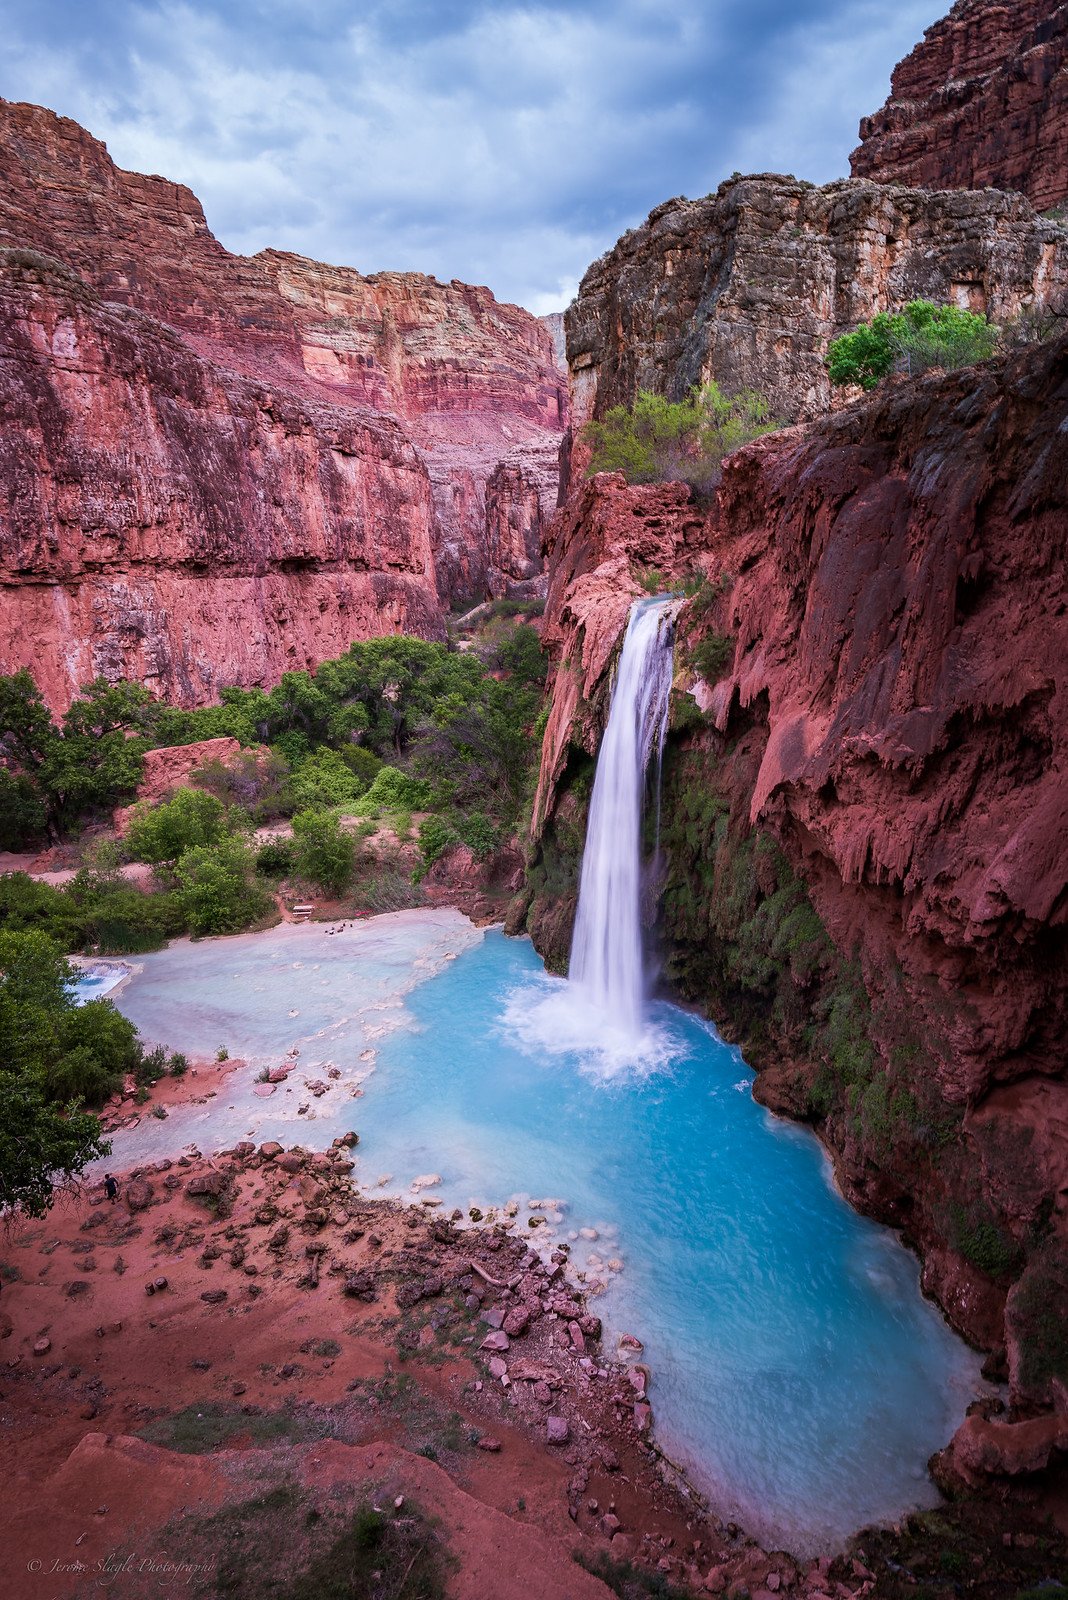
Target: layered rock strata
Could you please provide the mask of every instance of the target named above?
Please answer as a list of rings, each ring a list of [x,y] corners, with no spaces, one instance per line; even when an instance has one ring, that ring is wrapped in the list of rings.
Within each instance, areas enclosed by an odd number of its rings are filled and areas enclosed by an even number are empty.
[[[824,356],[830,340],[877,313],[919,297],[959,304],[1004,324],[1028,308],[1068,299],[1068,229],[1038,216],[1023,196],[992,193],[925,193],[846,179],[821,188],[783,176],[733,178],[704,200],[668,200],[589,269],[565,318],[576,424],[632,400],[642,387],[680,399],[692,385],[714,379],[729,393],[752,387],[765,394],[776,416],[790,420],[816,417],[832,404]]]
[[[928,29],[923,40],[893,73],[891,92],[883,108],[860,123],[860,145],[850,158],[853,176],[918,188],[1002,189],[1024,192],[1040,212],[1068,200],[1068,5],[1062,0],[958,0],[947,17]]]
[[[169,697],[195,702],[227,683],[268,683],[288,666],[309,666],[364,636],[398,630],[441,637],[444,610],[455,601],[500,593],[538,571],[541,525],[556,505],[556,458],[568,402],[549,333],[535,316],[495,301],[489,290],[412,274],[362,274],[269,250],[249,259],[232,255],[212,236],[196,197],[180,185],[119,170],[86,130],[41,108],[0,102],[0,237],[4,327],[2,386],[7,503],[0,526],[0,600],[9,639],[0,668],[38,667],[53,705],[63,707],[89,670],[143,677]]]
[[[1056,1329],[1068,1311],[1068,1109],[1063,1042],[1068,1024],[1068,600],[1068,339],[1003,363],[897,386],[820,423],[775,434],[729,457],[715,507],[701,512],[678,485],[629,489],[618,476],[594,478],[561,519],[552,562],[545,636],[557,661],[538,800],[527,920],[540,947],[559,964],[566,956],[592,756],[604,723],[608,670],[643,569],[706,577],[682,615],[678,692],[665,771],[659,933],[667,973],[679,990],[743,1034],[769,1103],[819,1122],[853,1198],[906,1230],[926,1254],[926,1282],[965,1332],[991,1346],[1006,1338],[1016,1396],[1039,1400],[1068,1357]]]

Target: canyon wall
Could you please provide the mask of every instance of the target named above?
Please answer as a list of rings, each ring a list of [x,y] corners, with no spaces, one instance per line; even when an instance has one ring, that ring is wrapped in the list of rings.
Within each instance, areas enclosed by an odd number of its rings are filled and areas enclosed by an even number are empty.
[[[606,714],[608,678],[630,602],[649,568],[687,582],[663,789],[662,877],[650,886],[666,981],[743,1038],[765,1101],[819,1125],[852,1198],[905,1231],[925,1254],[925,1281],[961,1329],[986,1346],[1005,1342],[1017,1397],[1047,1399],[1053,1375],[1068,1376],[1068,1136],[1064,1043],[1068,1019],[1068,343],[1065,339],[974,370],[899,384],[819,422],[771,435],[729,457],[714,506],[703,510],[679,484],[628,488],[619,475],[599,475],[573,497],[555,525],[545,635],[556,661],[525,901],[516,908],[553,964],[565,963],[593,760]]]
[[[565,319],[576,425],[616,404],[631,404],[639,387],[681,398],[691,386],[714,379],[729,393],[754,387],[768,398],[774,415],[785,420],[812,418],[830,408],[831,391],[824,360],[828,341],[881,311],[921,296],[987,313],[999,325],[1032,306],[1068,298],[1068,229],[1038,216],[1023,196],[992,193],[924,193],[845,179],[821,188],[790,178],[764,175],[731,179],[704,200],[668,200],[588,270]]]
[[[540,572],[541,528],[556,505],[558,448],[567,417],[566,380],[556,363],[551,334],[537,318],[479,288],[413,274],[363,274],[269,250],[249,259],[229,254],[210,233],[198,200],[181,185],[119,170],[86,130],[41,108],[0,102],[0,247],[5,335],[0,370],[7,496],[0,527],[0,607],[6,632],[0,671],[29,665],[58,709],[67,703],[89,670],[147,678],[164,695],[193,703],[228,683],[270,683],[287,667],[307,667],[364,636],[401,629],[439,638],[448,605],[503,592]]]
[[[850,159],[853,176],[925,189],[995,189],[1020,191],[1042,212],[1068,199],[1068,3],[1055,0],[958,0],[947,17],[927,30],[924,39],[893,73],[890,96],[880,111],[860,122],[861,143]]]

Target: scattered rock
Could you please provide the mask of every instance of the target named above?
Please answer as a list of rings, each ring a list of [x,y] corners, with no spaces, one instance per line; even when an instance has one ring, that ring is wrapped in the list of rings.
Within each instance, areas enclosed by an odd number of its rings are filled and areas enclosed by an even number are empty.
[[[229,1187],[230,1182],[228,1174],[215,1168],[194,1176],[186,1186],[186,1194],[192,1197],[220,1198]]]
[[[550,1414],[546,1420],[546,1438],[549,1445],[558,1446],[566,1444],[570,1437],[570,1429],[567,1419],[557,1414]]]
[[[503,1353],[508,1351],[510,1347],[510,1341],[507,1335],[502,1331],[493,1331],[482,1340],[480,1348],[493,1353]]]
[[[35,1356],[42,1356],[48,1354],[52,1347],[50,1338],[46,1336],[42,1336],[34,1341],[32,1349]]]
[[[481,1450],[491,1453],[499,1453],[502,1447],[500,1440],[492,1436],[484,1435],[479,1438],[477,1442],[477,1447]]]
[[[510,1310],[504,1317],[502,1327],[505,1334],[511,1338],[519,1337],[527,1331],[531,1318],[530,1310],[525,1306],[517,1306]]]
[[[259,1150],[259,1154],[264,1160],[273,1161],[283,1153],[283,1148],[277,1141],[268,1141],[260,1145]]]
[[[145,1179],[133,1179],[128,1182],[125,1189],[124,1197],[126,1205],[131,1212],[138,1212],[147,1208],[151,1203],[153,1196],[152,1186]]]
[[[343,1284],[343,1294],[371,1303],[376,1297],[376,1285],[374,1275],[364,1270],[347,1275]]]
[[[212,1305],[218,1305],[224,1303],[228,1297],[228,1292],[225,1288],[201,1292],[200,1299],[206,1303]]]

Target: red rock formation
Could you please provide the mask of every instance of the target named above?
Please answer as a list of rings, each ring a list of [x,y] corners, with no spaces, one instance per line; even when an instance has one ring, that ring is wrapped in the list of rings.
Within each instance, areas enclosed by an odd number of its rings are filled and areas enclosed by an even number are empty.
[[[828,341],[877,313],[921,296],[985,312],[1000,324],[1027,307],[1068,298],[1068,229],[1037,217],[1025,198],[998,194],[926,193],[845,180],[819,188],[787,178],[765,175],[732,180],[704,200],[668,200],[589,269],[565,318],[576,424],[632,400],[640,387],[680,399],[692,385],[715,379],[729,393],[756,387],[781,419],[810,418],[826,412],[832,400],[825,359]]]
[[[288,666],[307,666],[368,635],[400,629],[438,637],[442,600],[501,591],[515,575],[515,541],[501,540],[502,490],[487,520],[486,484],[505,460],[523,476],[521,527],[529,533],[557,500],[553,463],[566,415],[566,394],[547,330],[527,312],[497,303],[487,289],[392,272],[370,277],[271,251],[248,259],[231,255],[211,236],[196,198],[180,185],[120,171],[86,130],[43,109],[0,102],[0,224],[5,332],[0,383],[8,504],[0,521],[0,608],[8,633],[0,668],[39,667],[52,704],[61,708],[90,671],[144,677],[169,696],[193,703],[228,683],[270,683]]]
[[[165,800],[175,789],[188,784],[190,775],[208,762],[216,761],[225,764],[241,756],[242,747],[237,739],[226,735],[181,746],[159,748],[145,752],[142,774],[134,804],[117,808],[113,815],[116,834],[120,837],[125,835],[136,805],[143,802],[155,805]]]
[[[927,1284],[976,1338],[997,1339],[1007,1280],[994,1283],[944,1244],[953,1206],[981,1204],[1025,1250],[1046,1231],[1068,1249],[1068,1124],[1061,1096],[1068,999],[1068,338],[975,370],[898,385],[819,423],[775,433],[728,458],[715,508],[702,516],[677,485],[639,490],[603,474],[566,508],[552,555],[545,635],[558,662],[534,827],[543,831],[565,800],[571,751],[597,748],[606,670],[642,566],[680,573],[700,565],[722,586],[697,628],[731,641],[722,678],[693,687],[714,731],[688,731],[689,749],[708,749],[707,770],[743,796],[749,824],[778,841],[839,952],[858,957],[872,1004],[872,1034],[889,1061],[901,1017],[922,1041],[927,1087],[960,1131],[961,1167],[941,1158],[929,1180],[856,1143],[851,1115],[831,1132],[851,1194],[884,1216],[907,1223],[928,1252]],[[1043,1380],[1026,1380],[1026,1361],[1009,1353],[1018,1389],[1041,1395]]]
[[[880,111],[860,123],[861,144],[850,159],[853,176],[918,188],[1020,190],[1042,211],[1068,199],[1068,4],[1057,0],[958,0],[947,17],[927,30],[923,41],[893,72],[891,94]]]

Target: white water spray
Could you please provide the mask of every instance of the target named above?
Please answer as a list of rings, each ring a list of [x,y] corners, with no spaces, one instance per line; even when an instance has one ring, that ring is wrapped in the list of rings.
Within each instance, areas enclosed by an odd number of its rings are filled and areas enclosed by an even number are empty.
[[[647,767],[654,750],[659,765],[666,729],[673,669],[674,622],[678,601],[661,599],[637,602],[631,611],[611,700],[609,718],[597,762],[581,876],[579,901],[569,968],[569,982],[617,1031],[636,1038],[642,1031],[645,990],[640,913],[642,805]]]

